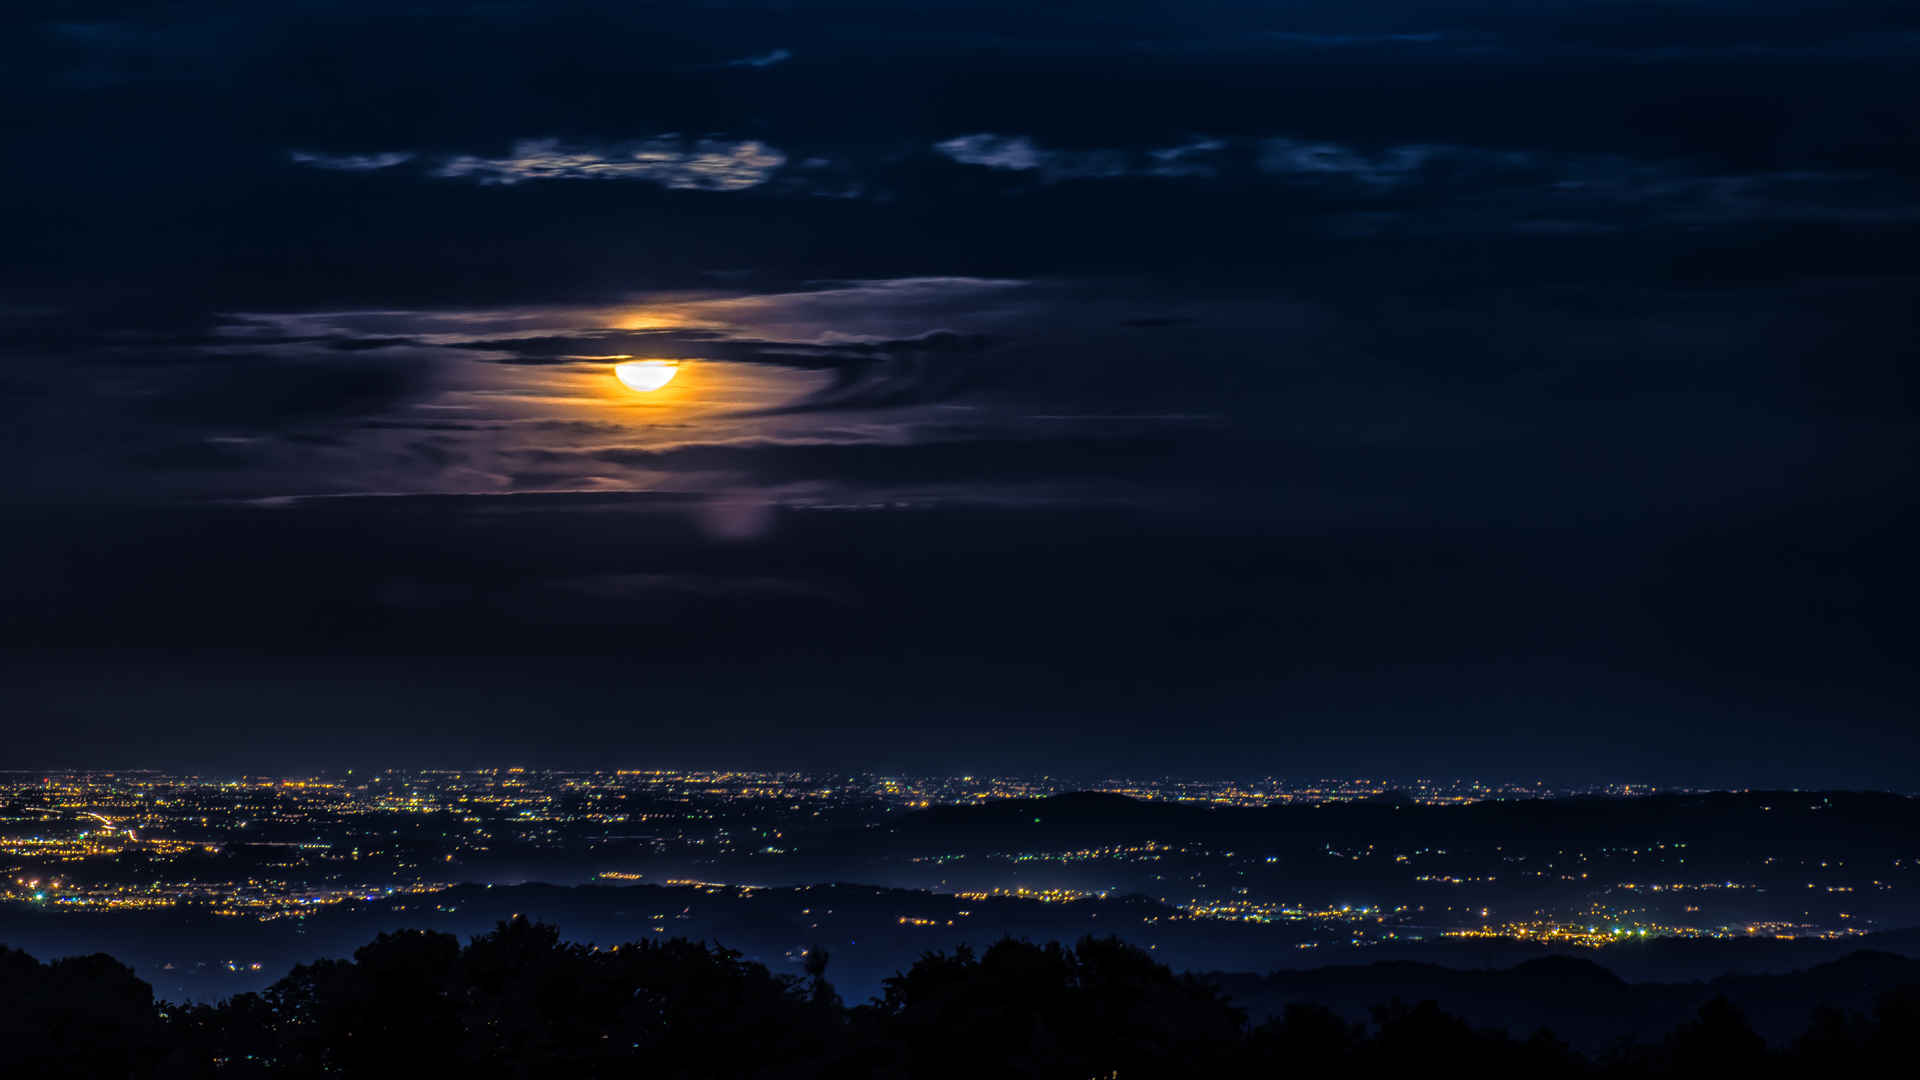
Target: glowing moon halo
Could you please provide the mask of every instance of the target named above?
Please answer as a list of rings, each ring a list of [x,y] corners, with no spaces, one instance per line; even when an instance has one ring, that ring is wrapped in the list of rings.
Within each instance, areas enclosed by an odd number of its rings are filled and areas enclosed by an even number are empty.
[[[673,380],[677,374],[679,365],[678,360],[630,360],[614,364],[613,372],[620,382],[630,389],[639,392],[650,392],[658,390]]]

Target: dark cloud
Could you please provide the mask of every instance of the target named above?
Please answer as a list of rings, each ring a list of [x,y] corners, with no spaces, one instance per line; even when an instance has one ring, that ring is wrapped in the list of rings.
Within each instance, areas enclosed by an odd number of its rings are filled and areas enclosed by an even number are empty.
[[[495,362],[529,365],[575,363],[584,355],[642,354],[670,358],[687,355],[705,355],[716,349],[734,348],[722,331],[710,329],[679,330],[655,329],[628,330],[614,329],[592,329],[568,333],[497,339],[484,338],[450,343],[448,348],[496,355],[487,357]]]
[[[832,383],[803,399],[761,412],[767,415],[889,408],[942,401],[969,390],[991,385],[991,373],[985,369],[984,356],[992,342],[987,336],[938,329],[913,338],[807,347],[768,346],[757,357],[769,363],[795,362],[798,367],[828,367],[835,373]]]
[[[317,340],[329,349],[346,352],[360,352],[407,346],[416,346],[423,344],[416,339],[400,337],[360,337],[333,336]]]
[[[937,401],[982,383],[981,358],[993,344],[990,336],[935,329],[909,338],[835,341],[828,344],[742,339],[714,330],[593,330],[570,334],[461,342],[448,347],[487,354],[492,362],[519,365],[566,365],[606,362],[606,356],[628,355],[752,363],[833,372],[833,382],[803,399],[758,412],[765,415],[892,407]]]
[[[977,488],[983,476],[993,476],[995,486],[1011,490],[1066,479],[1083,481],[1117,479],[1135,483],[1169,479],[1181,465],[1204,453],[1189,440],[1131,434],[1127,436],[1005,439],[979,438],[920,442],[902,445],[757,441],[732,444],[688,444],[667,449],[605,448],[586,451],[528,451],[527,460],[545,465],[594,462],[626,467],[742,476],[764,486],[827,482],[854,492]]]
[[[264,461],[261,454],[243,442],[221,441],[202,441],[172,445],[138,455],[134,463],[147,468],[170,471],[175,470],[245,470],[259,467]]]
[[[293,424],[353,417],[386,409],[422,387],[420,373],[398,364],[293,362],[255,355],[223,357],[144,401],[147,414],[173,423],[245,430],[273,430]]]

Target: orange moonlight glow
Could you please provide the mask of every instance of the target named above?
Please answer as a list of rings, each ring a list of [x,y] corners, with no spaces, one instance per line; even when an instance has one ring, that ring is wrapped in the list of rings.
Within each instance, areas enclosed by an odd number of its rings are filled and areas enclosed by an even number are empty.
[[[679,362],[674,360],[629,360],[614,365],[613,371],[619,381],[632,390],[640,392],[651,392],[662,388],[674,379],[678,372]]]

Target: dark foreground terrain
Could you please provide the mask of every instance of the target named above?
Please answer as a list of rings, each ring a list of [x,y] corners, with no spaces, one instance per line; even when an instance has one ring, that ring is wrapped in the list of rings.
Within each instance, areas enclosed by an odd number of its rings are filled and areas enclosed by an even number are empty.
[[[1117,938],[1084,938],[1071,947],[1006,939],[985,949],[926,953],[866,1004],[847,1005],[827,978],[831,957],[821,948],[807,954],[804,976],[780,975],[723,947],[675,938],[601,948],[563,942],[555,928],[516,917],[463,945],[450,934],[414,930],[380,935],[345,959],[298,966],[263,992],[241,994],[217,1004],[169,1005],[121,963],[103,954],[44,962],[0,947],[0,1075],[97,1077],[310,1076],[1006,1077],[1115,1078],[1301,1073],[1381,1076],[1467,1069],[1480,1076],[1744,1076],[1887,1069],[1911,1061],[1920,1024],[1920,961],[1866,952],[1792,976],[1741,976],[1688,985],[1628,985],[1595,964],[1558,957],[1503,971],[1460,972],[1423,965],[1377,965],[1218,980],[1179,974]]]

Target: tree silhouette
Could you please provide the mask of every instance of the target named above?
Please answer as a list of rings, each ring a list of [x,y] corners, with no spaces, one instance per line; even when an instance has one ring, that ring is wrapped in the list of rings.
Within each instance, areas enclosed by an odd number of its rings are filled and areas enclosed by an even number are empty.
[[[837,1009],[841,1003],[839,997],[825,978],[830,959],[830,952],[823,946],[816,944],[807,949],[804,958],[803,969],[810,981],[810,998],[816,1007]]]
[[[0,1076],[87,1077],[133,1075],[151,1070],[164,1055],[163,1028],[149,987],[124,965],[103,954],[61,959],[44,965],[25,953],[0,946]]]
[[[1249,1035],[1249,1057],[1259,1072],[1270,1073],[1284,1070],[1301,1074],[1326,1075],[1346,1071],[1350,1062],[1368,1038],[1364,1026],[1346,1021],[1321,1004],[1293,1003],[1286,1006],[1282,1015],[1256,1027]]]
[[[1681,1073],[1713,1072],[1734,1075],[1750,1075],[1764,1067],[1767,1055],[1765,1040],[1754,1031],[1744,1015],[1723,994],[1701,1006],[1695,1019],[1678,1027],[1666,1040],[1665,1049],[1674,1070]]]
[[[1214,987],[1171,970],[1118,939],[1085,938],[1072,947],[1005,939],[983,951],[931,952],[885,982],[881,998],[849,1010],[826,982],[827,950],[810,949],[803,978],[777,974],[718,945],[675,939],[599,948],[562,941],[557,929],[516,917],[462,946],[449,935],[420,931],[382,934],[347,958],[298,966],[264,992],[188,1007],[155,1003],[149,987],[111,957],[93,956],[45,962],[0,946],[0,1077],[127,1077],[145,1080],[432,1076],[480,1080],[545,1077],[758,1078],[769,1080],[929,1080],[983,1076],[1048,1080],[1146,1080],[1207,1075],[1401,1076],[1455,1068],[1496,1079],[1833,1073],[1873,1075],[1909,1072],[1920,1018],[1920,985],[1884,994],[1871,1015],[1818,1009],[1801,1038],[1776,1054],[1726,997],[1715,997],[1656,1044],[1634,1045],[1593,1067],[1544,1029],[1524,1040],[1472,1025],[1429,1000],[1378,1005],[1368,1026],[1302,1001],[1254,1028]]]
[[[904,1075],[934,1077],[989,1075],[1080,1078],[1123,1072],[1130,1077],[1192,1075],[1222,1062],[1236,1050],[1243,1018],[1210,987],[1190,978],[1178,977],[1138,949],[1111,939],[1087,938],[1070,950],[1054,942],[1044,946],[1009,939],[996,943],[978,958],[964,946],[951,954],[929,953],[905,972],[886,981],[884,997],[875,1005],[891,1038],[896,1068]]]

